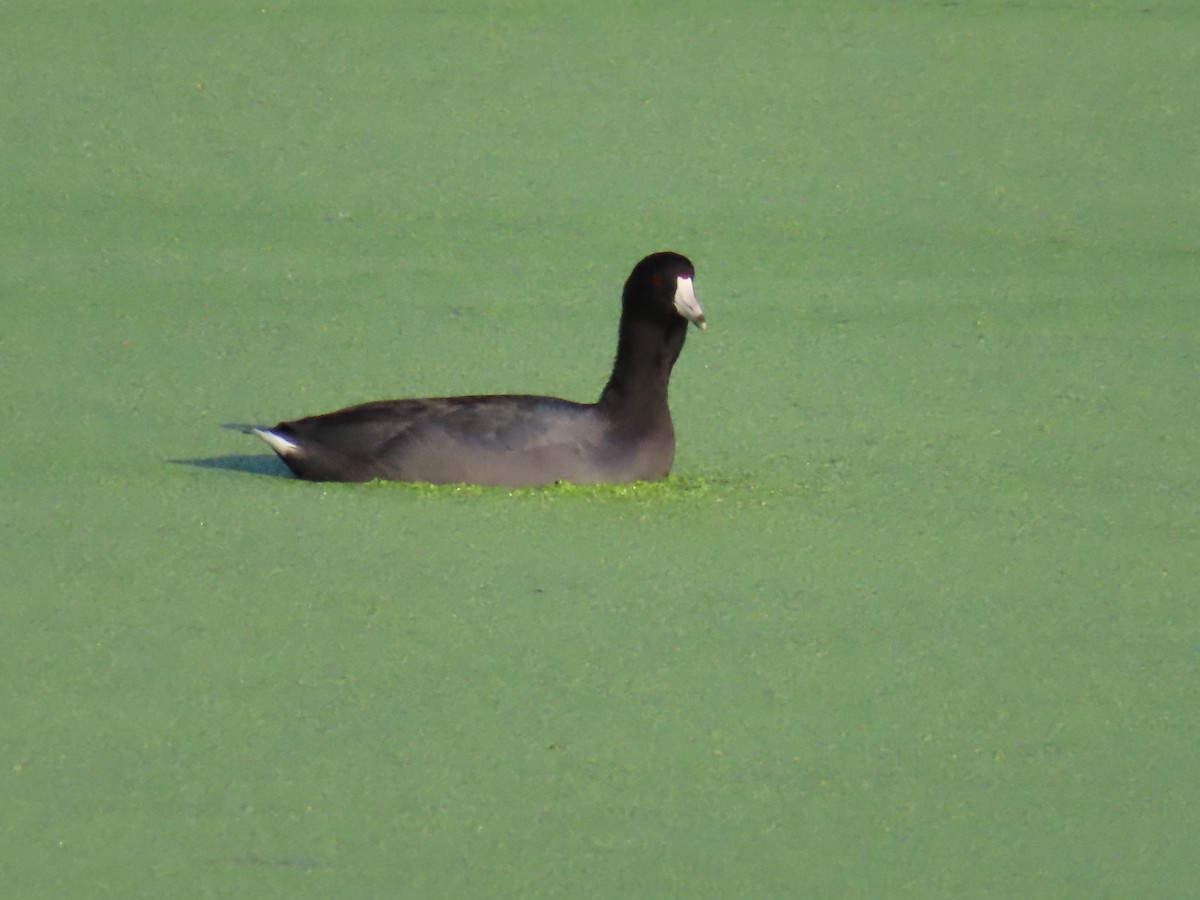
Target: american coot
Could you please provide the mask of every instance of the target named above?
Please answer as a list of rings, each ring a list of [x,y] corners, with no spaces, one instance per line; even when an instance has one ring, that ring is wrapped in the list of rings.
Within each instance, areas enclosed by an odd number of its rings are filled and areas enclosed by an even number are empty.
[[[544,485],[552,482],[611,483],[661,479],[670,473],[676,442],[668,405],[668,379],[684,343],[688,321],[704,330],[706,321],[693,289],[694,267],[686,257],[669,251],[649,255],[635,266],[624,287],[616,357],[610,379],[595,404],[579,403],[551,397],[524,395],[493,395],[376,401],[268,427],[231,425],[265,440],[297,477],[311,480],[356,482],[377,479],[519,487]]]

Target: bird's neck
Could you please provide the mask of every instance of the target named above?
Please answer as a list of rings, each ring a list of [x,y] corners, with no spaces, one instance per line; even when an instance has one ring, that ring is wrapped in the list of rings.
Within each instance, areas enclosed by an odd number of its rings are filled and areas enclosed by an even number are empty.
[[[667,324],[623,318],[620,324],[616,358],[611,376],[600,397],[598,405],[607,409],[618,418],[650,427],[662,420],[669,422],[668,387],[671,371],[681,352],[686,335],[686,322],[681,320]]]

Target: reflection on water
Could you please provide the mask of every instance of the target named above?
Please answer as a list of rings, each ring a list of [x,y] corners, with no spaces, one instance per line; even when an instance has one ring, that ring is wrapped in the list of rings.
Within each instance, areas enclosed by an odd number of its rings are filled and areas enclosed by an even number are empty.
[[[289,478],[293,477],[285,465],[274,454],[259,454],[257,455],[228,455],[204,458],[166,460],[171,464],[195,466],[201,468],[226,470],[256,475]]]

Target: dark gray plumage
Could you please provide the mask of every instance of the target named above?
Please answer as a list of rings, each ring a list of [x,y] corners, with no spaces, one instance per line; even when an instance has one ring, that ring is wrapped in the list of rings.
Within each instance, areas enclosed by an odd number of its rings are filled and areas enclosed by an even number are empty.
[[[668,405],[668,379],[684,343],[688,321],[703,329],[706,321],[693,290],[694,269],[687,257],[663,251],[639,261],[625,284],[614,371],[597,402],[590,404],[532,395],[492,395],[376,401],[273,426],[233,426],[263,438],[298,477],[316,481],[366,481],[376,479],[521,487],[564,481],[580,483],[618,483],[665,478],[674,459],[675,437]]]

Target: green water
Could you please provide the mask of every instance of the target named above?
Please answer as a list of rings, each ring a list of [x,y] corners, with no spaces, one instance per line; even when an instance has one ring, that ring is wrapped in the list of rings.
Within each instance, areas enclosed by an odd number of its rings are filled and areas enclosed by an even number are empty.
[[[1189,3],[585,3],[493,2],[407,9],[389,4],[83,3],[67,6],[11,0],[0,15],[0,297],[2,641],[0,645],[0,883],[11,897],[1180,897],[1195,894],[1198,675],[1200,261],[1200,11]],[[680,452],[665,485],[514,492],[390,485],[312,485],[289,480],[256,441],[218,428],[225,421],[275,421],[373,398],[502,390],[594,399],[612,362],[620,283],[638,257],[668,247],[691,255],[711,329],[691,335],[672,384]]]

